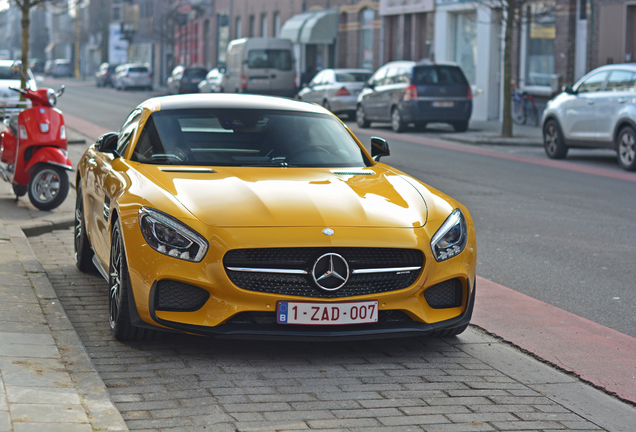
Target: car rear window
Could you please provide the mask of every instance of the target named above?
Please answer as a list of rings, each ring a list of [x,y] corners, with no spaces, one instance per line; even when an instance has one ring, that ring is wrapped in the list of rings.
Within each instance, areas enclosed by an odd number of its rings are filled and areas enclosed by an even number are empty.
[[[357,72],[340,72],[336,74],[336,82],[364,82],[368,81],[371,76],[371,73]]]
[[[267,68],[287,71],[292,69],[292,62],[290,50],[260,49],[256,50],[250,50],[248,54],[248,67],[254,69],[263,69]]]
[[[142,73],[146,73],[148,72],[148,68],[146,67],[130,67],[129,70],[129,72]]]
[[[422,66],[418,67],[415,67],[413,73],[413,83],[416,85],[448,85],[457,84],[468,85],[467,81],[463,73],[459,67],[451,66]]]
[[[186,68],[184,71],[183,76],[188,76],[205,77],[207,73],[207,70],[203,68]]]
[[[307,167],[363,167],[371,164],[355,141],[340,122],[331,115],[269,110],[236,110],[195,109],[191,110],[166,110],[153,113],[148,120],[133,153],[133,160],[141,163],[206,166]]]

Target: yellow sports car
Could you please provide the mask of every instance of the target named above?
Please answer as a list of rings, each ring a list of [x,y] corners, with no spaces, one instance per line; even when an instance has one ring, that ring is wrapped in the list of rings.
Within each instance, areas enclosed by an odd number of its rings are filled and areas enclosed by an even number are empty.
[[[251,95],[198,94],[150,98],[132,111],[118,133],[107,133],[88,149],[78,165],[75,240],[75,263],[82,272],[97,269],[109,283],[109,322],[114,337],[119,340],[144,339],[159,329],[236,338],[283,338],[305,340],[387,338],[428,334],[453,337],[465,330],[471,318],[475,296],[476,241],[473,222],[466,208],[451,198],[378,160],[390,152],[385,140],[372,137],[370,154],[340,119],[318,105],[286,99]]]

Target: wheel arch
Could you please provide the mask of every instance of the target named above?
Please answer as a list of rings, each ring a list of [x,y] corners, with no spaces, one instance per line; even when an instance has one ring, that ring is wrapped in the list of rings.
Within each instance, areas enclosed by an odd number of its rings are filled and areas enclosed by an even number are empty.
[[[621,132],[626,126],[630,126],[636,130],[636,121],[635,123],[632,119],[626,118],[621,118],[617,123],[614,129],[613,137],[613,141],[614,147],[617,147],[617,141],[619,136]]]

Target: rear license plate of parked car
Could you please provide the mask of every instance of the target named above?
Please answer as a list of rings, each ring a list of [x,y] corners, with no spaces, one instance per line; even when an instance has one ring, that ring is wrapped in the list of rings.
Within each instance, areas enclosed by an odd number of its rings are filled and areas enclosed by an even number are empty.
[[[434,101],[433,103],[433,107],[440,108],[450,108],[454,106],[454,102],[452,101]]]
[[[329,325],[359,324],[364,323],[374,323],[378,321],[378,301],[349,302],[329,303],[299,302],[286,302],[280,301],[277,305],[277,320],[279,324]]]

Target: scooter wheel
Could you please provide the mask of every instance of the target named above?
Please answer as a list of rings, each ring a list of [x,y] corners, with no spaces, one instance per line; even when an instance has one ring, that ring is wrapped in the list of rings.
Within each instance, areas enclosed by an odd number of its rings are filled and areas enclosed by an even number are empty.
[[[34,206],[40,210],[50,210],[58,207],[66,199],[69,189],[69,180],[66,172],[62,168],[51,165],[42,165],[34,171],[29,181],[28,188],[29,199]]]

